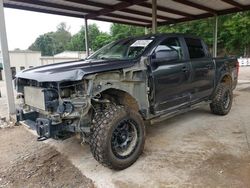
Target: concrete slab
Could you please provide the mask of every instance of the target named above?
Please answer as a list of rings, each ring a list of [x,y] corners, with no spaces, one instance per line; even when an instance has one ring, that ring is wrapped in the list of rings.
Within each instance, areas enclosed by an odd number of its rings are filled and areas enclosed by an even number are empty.
[[[159,124],[147,127],[147,138],[144,152],[137,162],[129,168],[122,171],[115,171],[105,168],[94,160],[87,145],[80,145],[80,140],[73,138],[63,141],[48,140],[47,143],[56,147],[62,153],[67,156],[78,169],[86,176],[94,181],[97,187],[195,187],[250,187],[250,181],[248,177],[250,176],[250,128],[249,124],[250,98],[250,91],[241,91],[241,89],[250,88],[250,84],[245,84],[234,92],[234,102],[232,110],[228,116],[218,116],[211,114],[207,106],[170,119]]]

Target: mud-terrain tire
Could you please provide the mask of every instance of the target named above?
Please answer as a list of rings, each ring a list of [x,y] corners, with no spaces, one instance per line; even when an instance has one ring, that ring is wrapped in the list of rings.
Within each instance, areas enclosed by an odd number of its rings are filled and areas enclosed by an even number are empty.
[[[220,83],[217,88],[215,93],[212,99],[212,103],[210,103],[210,108],[212,112],[213,113],[217,115],[224,115],[228,114],[231,109],[232,105],[233,97],[232,89],[229,84],[224,83]]]
[[[103,115],[98,114],[93,124],[92,129],[92,134],[90,140],[90,148],[93,155],[96,160],[103,165],[112,169],[119,170],[125,169],[134,163],[138,158],[142,152],[144,148],[145,138],[145,128],[143,120],[140,115],[140,114],[132,110],[127,110],[124,106],[114,105],[112,104],[103,111]]]

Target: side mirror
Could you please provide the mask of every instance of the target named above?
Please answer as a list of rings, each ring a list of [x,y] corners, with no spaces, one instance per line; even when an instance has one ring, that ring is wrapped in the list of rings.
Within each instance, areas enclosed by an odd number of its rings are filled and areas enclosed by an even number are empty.
[[[158,60],[169,61],[178,60],[179,58],[178,52],[174,50],[160,50],[156,52],[155,51],[154,58],[154,59]]]

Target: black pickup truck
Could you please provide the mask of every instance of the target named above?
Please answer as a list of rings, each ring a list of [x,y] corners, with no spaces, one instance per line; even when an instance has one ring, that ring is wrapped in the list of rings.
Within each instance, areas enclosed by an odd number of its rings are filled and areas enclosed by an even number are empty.
[[[134,37],[113,42],[102,48],[84,60],[47,65],[24,70],[16,76],[15,82],[21,104],[17,109],[17,119],[20,123],[35,127],[39,136],[38,140],[50,138],[66,138],[72,135],[79,134],[84,142],[88,143],[96,160],[108,167],[115,169],[123,169],[134,163],[143,151],[145,139],[145,130],[144,125],[146,121],[156,122],[187,111],[206,103],[210,105],[212,113],[219,115],[227,115],[232,107],[233,90],[237,83],[239,64],[235,58],[212,58],[205,43],[200,38],[183,34],[157,34],[138,37]]]

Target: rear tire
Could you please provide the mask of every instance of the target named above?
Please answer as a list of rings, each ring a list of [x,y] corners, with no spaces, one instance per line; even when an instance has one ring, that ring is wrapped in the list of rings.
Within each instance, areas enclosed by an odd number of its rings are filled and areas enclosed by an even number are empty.
[[[145,130],[144,123],[139,113],[132,110],[126,110],[125,106],[120,106],[111,104],[103,111],[103,115],[98,114],[98,118],[95,118],[95,122],[92,127],[92,135],[90,139],[90,148],[93,155],[95,159],[103,165],[112,169],[121,170],[126,168],[133,164],[138,158],[142,152],[144,147],[145,139]]]
[[[211,108],[212,113],[219,115],[224,115],[228,114],[231,109],[232,105],[233,97],[232,89],[229,84],[224,83],[220,83],[217,88],[216,92],[213,97],[212,102],[210,105],[210,110]]]

